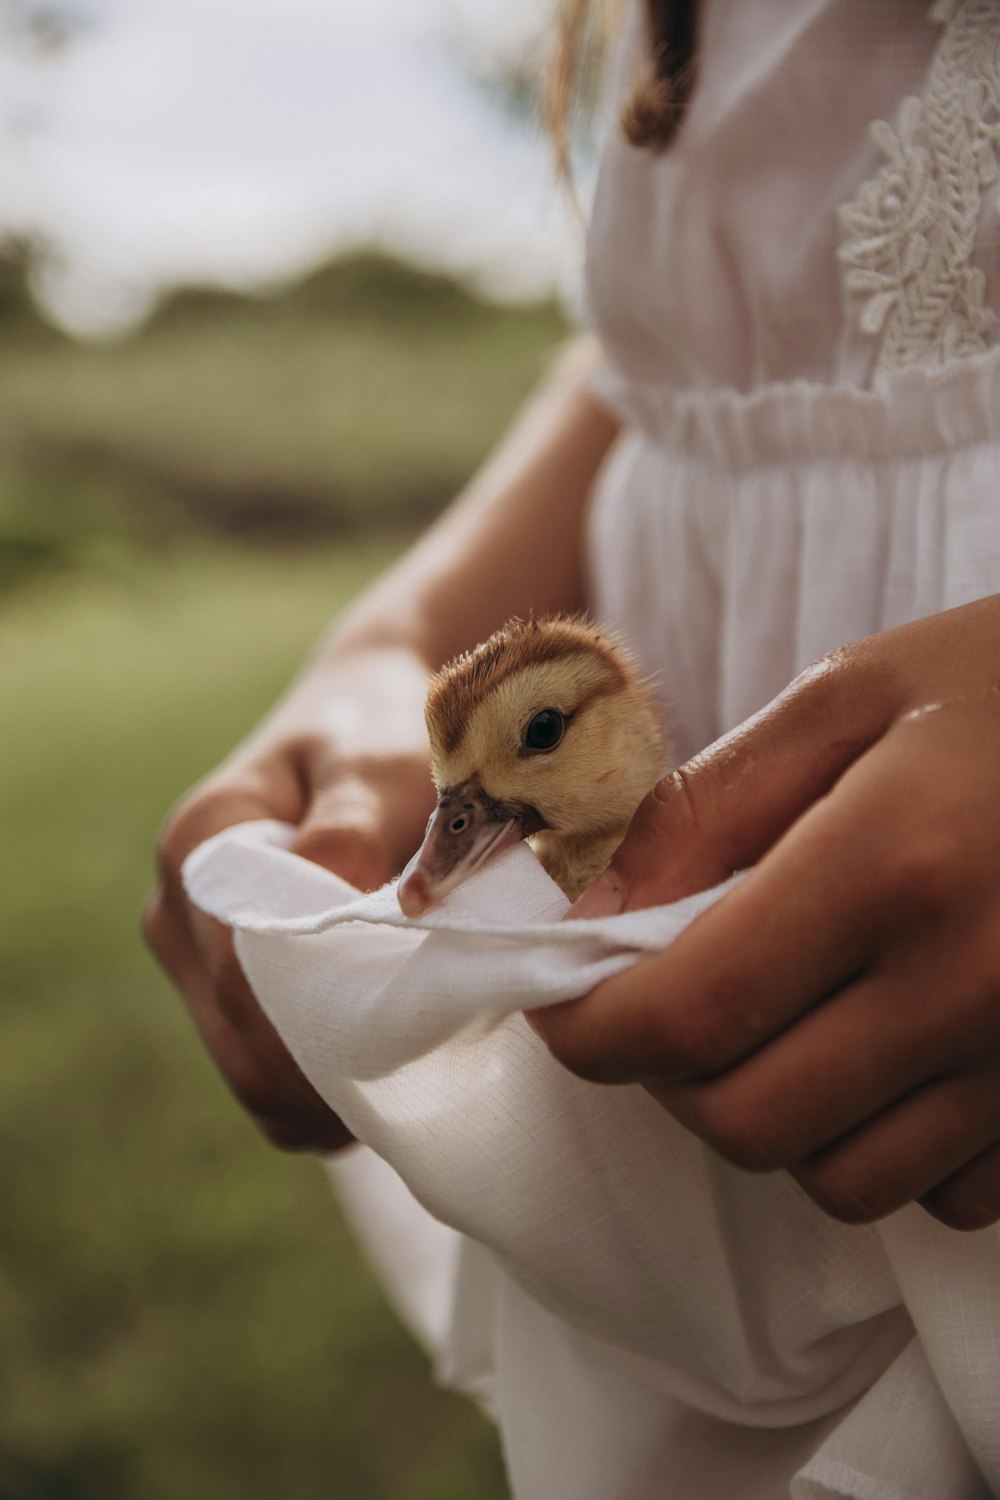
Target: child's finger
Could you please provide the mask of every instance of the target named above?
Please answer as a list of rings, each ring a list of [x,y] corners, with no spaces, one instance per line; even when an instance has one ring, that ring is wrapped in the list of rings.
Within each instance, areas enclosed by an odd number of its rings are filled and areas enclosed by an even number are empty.
[[[432,784],[425,765],[414,763],[411,757],[380,767],[378,778],[345,771],[332,775],[319,786],[300,825],[293,851],[327,868],[361,889],[375,889],[398,873],[417,846],[433,804]]]
[[[940,1074],[949,1061],[934,1006],[924,1005],[897,973],[876,973],[846,987],[730,1069],[702,1083],[650,1084],[651,1091],[677,1119],[735,1164],[752,1171],[791,1168],[845,1136],[903,1096]]]
[[[992,1145],[921,1197],[921,1203],[931,1214],[949,1227],[968,1231],[986,1228],[1000,1220],[1000,1140]]]
[[[722,881],[734,871],[755,864],[789,826],[836,782],[841,773],[885,733],[899,708],[899,694],[893,682],[860,645],[841,651],[810,668],[761,712],[664,779],[643,802],[608,872],[590,887],[571,910],[574,917],[593,917],[672,901]]]
[[[232,949],[232,934],[206,917],[198,943],[158,894],[151,901],[145,917],[146,936],[169,974],[184,996],[207,1047],[236,1097],[272,1143],[288,1149],[336,1149],[351,1137],[303,1076],[255,1000]]]
[[[327,788],[315,798],[299,828],[292,848],[294,852],[330,870],[359,889],[372,890],[385,883],[394,874],[383,824],[381,800],[359,778],[344,779]]]
[[[911,1094],[792,1172],[802,1187],[828,1214],[848,1222],[870,1222],[891,1213],[916,1198],[923,1197],[990,1148],[1000,1139],[1000,1096],[996,1066],[981,1080],[950,1076]]]
[[[227,786],[203,785],[174,813],[159,845],[161,885],[148,904],[143,926],[150,946],[183,994],[209,1050],[237,1098],[274,1144],[296,1149],[335,1149],[351,1139],[349,1134],[304,1077],[256,1001],[237,960],[231,931],[190,905],[183,886],[182,869],[188,854],[207,838],[237,823],[270,817],[293,821],[299,814],[302,792],[291,771],[277,765],[264,783],[251,776]]]
[[[603,1082],[662,1079],[678,1081],[712,1076],[761,1046],[823,996],[840,987],[865,968],[877,946],[873,904],[861,888],[848,889],[838,905],[828,904],[803,861],[782,859],[774,869],[762,867],[696,920],[665,950],[606,982],[582,999],[533,1012],[533,1022],[559,1061],[580,1075]]]
[[[736,1164],[754,1170],[795,1167],[854,1132],[913,1093],[948,1076],[965,1079],[969,1114],[985,1114],[985,1140],[992,1122],[1000,1136],[1000,1104],[993,1083],[976,1083],[996,1070],[1000,1029],[995,1003],[996,923],[991,912],[978,912],[956,925],[950,923],[893,949],[859,979],[828,997],[736,1065],[704,1082],[651,1085],[651,1090],[676,1118]]]
[[[811,807],[740,884],[702,915],[664,951],[604,983],[585,998],[536,1013],[537,1027],[559,1060],[584,1076],[604,1080],[679,1080],[712,1076],[756,1050],[806,1011],[868,968],[900,914],[901,891],[914,884],[904,870],[913,821],[908,792],[893,800],[898,779],[895,748],[886,740],[849,771],[832,795]]]

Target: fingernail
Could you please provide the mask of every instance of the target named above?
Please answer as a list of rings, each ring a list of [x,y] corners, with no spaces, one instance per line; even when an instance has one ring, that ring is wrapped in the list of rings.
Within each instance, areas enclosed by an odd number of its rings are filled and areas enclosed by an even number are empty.
[[[571,920],[600,918],[619,914],[623,911],[627,894],[624,883],[618,875],[608,870],[594,881],[566,914],[566,918]]]

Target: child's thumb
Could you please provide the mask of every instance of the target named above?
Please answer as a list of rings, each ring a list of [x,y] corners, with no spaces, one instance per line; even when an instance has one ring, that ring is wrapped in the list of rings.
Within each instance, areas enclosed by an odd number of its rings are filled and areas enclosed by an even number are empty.
[[[370,890],[382,885],[395,873],[385,822],[385,809],[381,798],[359,778],[344,778],[317,791],[299,828],[293,847],[295,852],[329,869],[359,889]]]
[[[763,710],[662,780],[645,798],[608,870],[585,892],[570,911],[571,917],[589,918],[670,902],[717,884],[737,870],[755,864],[808,807],[830,790],[843,771],[879,738],[894,717],[895,705],[890,694],[836,657],[808,670]]]

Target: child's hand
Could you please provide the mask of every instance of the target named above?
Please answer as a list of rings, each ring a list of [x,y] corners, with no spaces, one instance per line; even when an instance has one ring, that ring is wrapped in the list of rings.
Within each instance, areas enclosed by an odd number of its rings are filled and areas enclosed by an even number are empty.
[[[670,901],[751,865],[757,868],[666,950],[577,1000],[531,1017],[556,1057],[584,1077],[607,1081],[642,1080],[679,1120],[733,1162],[754,1171],[786,1167],[822,1208],[846,1221],[868,1222],[918,1198],[941,1221],[956,1228],[980,1228],[1000,1218],[1000,596],[846,646],[801,676],[768,708],[660,784],[643,804],[610,872],[582,897],[573,914],[589,916]]]
[[[199,843],[226,827],[252,819],[273,818],[300,825],[295,850],[363,888],[375,888],[397,873],[419,842],[433,799],[422,713],[427,671],[402,651],[350,652],[313,670],[297,684],[273,716],[223,766],[185,798],[171,816],[160,843],[161,881],[147,908],[145,928],[150,946],[187,1000],[207,1046],[236,1096],[271,1141],[288,1149],[334,1150],[352,1138],[304,1077],[254,999],[235,956],[231,932],[190,905],[183,890],[180,871],[187,856]]]

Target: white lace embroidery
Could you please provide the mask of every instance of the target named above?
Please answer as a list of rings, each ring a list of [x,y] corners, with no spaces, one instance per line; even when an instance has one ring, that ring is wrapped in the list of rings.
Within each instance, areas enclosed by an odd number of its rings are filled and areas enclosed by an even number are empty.
[[[986,283],[982,271],[970,265],[984,189],[1000,176],[1000,0],[937,0],[930,15],[947,26],[929,69],[924,97],[904,100],[898,130],[879,120],[870,129],[886,163],[839,214],[849,237],[838,253],[845,267],[846,290],[864,296],[859,325],[865,334],[882,337],[875,374],[915,363],[932,364],[983,351],[996,316],[986,305]]]

